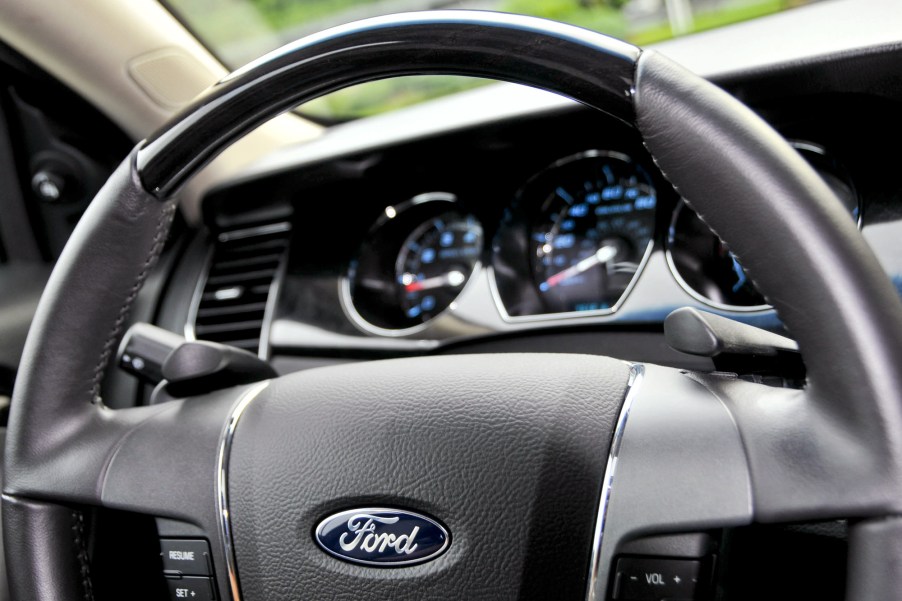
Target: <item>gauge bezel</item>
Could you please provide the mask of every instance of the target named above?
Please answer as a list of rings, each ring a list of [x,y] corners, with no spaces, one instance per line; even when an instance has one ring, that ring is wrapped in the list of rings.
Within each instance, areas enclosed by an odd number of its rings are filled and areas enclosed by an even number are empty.
[[[665,239],[664,250],[665,260],[671,273],[683,291],[690,295],[695,300],[717,310],[734,312],[749,313],[763,312],[772,310],[772,306],[768,304],[750,305],[732,305],[715,301],[704,296],[689,285],[679,272],[672,255],[672,247],[673,239],[671,232],[675,226],[676,221],[683,209],[692,210],[684,199],[680,198],[673,210]]]
[[[503,226],[496,234],[492,243],[492,260],[487,269],[489,285],[493,301],[503,321],[513,324],[520,323],[565,321],[607,316],[614,314],[622,307],[637,284],[654,250],[657,232],[653,233],[643,253],[633,276],[618,299],[609,308],[580,311],[544,312],[525,315],[509,315],[498,286],[495,264],[499,253],[498,238],[502,233]],[[514,205],[520,205],[525,192],[539,180],[545,177],[550,173],[573,162],[587,159],[603,157],[612,158],[633,165],[642,170],[654,186],[656,197],[659,201],[661,192],[653,173],[627,152],[614,150],[590,149],[559,158],[530,177],[517,191],[514,197]],[[657,230],[657,209],[655,209],[655,230]],[[531,273],[532,265],[527,270],[529,277],[533,277]],[[525,224],[528,228],[532,224]]]
[[[350,322],[362,332],[378,336],[399,338],[421,333],[427,329],[439,319],[455,311],[457,299],[471,286],[475,275],[482,270],[485,250],[485,238],[480,253],[480,257],[474,264],[455,299],[445,308],[426,320],[411,326],[399,328],[387,328],[372,323],[358,311],[351,288],[359,260],[360,250],[339,279],[339,297],[342,310]],[[480,220],[469,211],[463,208],[457,196],[451,192],[433,191],[419,194],[396,205],[387,205],[368,231],[361,246],[377,232],[386,226],[392,220],[415,207],[419,207],[427,203],[448,203],[450,211],[457,210],[462,215],[477,220],[484,233],[485,229]],[[417,223],[405,236],[428,221],[431,217]]]
[[[856,202],[858,210],[858,215],[856,223],[859,230],[863,228],[864,207],[862,200],[854,181],[846,166],[837,159],[822,145],[809,141],[797,139],[789,139],[789,144],[798,151],[806,151],[825,158],[832,161],[837,172],[833,174],[840,177],[849,188]],[[821,170],[814,166],[812,166],[819,175]]]
[[[739,313],[760,313],[774,310],[772,305],[766,303],[757,305],[735,305],[727,303],[721,303],[708,298],[697,291],[685,281],[675,263],[672,253],[673,238],[672,233],[681,210],[685,208],[692,210],[685,199],[679,198],[673,209],[664,240],[664,250],[665,260],[672,275],[680,287],[695,300],[716,310]],[[845,183],[849,187],[858,207],[857,227],[860,231],[863,227],[864,205],[852,178],[844,166],[835,159],[822,145],[805,140],[795,139],[789,139],[788,144],[798,151],[806,151],[833,160],[836,164],[838,169],[844,171],[840,175]],[[815,169],[819,175],[821,170]]]

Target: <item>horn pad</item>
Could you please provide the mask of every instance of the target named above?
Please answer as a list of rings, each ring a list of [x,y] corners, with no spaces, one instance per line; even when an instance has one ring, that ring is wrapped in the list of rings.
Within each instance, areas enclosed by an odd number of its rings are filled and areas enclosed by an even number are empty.
[[[277,379],[242,412],[231,446],[228,477],[229,507],[238,574],[244,601],[351,598],[358,599],[584,599],[600,492],[612,434],[627,387],[630,366],[618,360],[576,355],[513,354],[434,357],[372,362],[312,370]],[[408,535],[426,533],[428,519],[447,531],[450,545],[423,562],[358,565],[326,551],[317,538],[317,526],[346,510],[352,522],[344,541],[351,555],[365,550],[385,556],[415,551]]]

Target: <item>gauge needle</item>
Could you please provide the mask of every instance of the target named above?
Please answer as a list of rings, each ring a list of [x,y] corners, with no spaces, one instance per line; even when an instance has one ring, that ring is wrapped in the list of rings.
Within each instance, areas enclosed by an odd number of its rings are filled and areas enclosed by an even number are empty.
[[[540,290],[545,291],[597,265],[606,263],[615,257],[617,253],[617,248],[612,245],[606,245],[599,248],[597,252],[562,271],[555,274],[550,277],[539,286]]]
[[[467,277],[462,272],[454,270],[442,275],[432,277],[417,281],[412,279],[404,285],[405,292],[414,292],[446,286],[456,287],[462,285]]]

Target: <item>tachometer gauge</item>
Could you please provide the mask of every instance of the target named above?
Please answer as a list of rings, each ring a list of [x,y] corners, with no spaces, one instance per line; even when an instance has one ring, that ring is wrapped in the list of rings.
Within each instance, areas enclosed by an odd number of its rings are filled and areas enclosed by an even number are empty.
[[[404,203],[388,207],[371,229],[343,285],[343,295],[346,310],[361,328],[385,335],[402,334],[420,326],[447,310],[462,291],[480,260],[484,245],[482,226],[476,218],[461,211],[454,195],[436,192],[420,195]]]
[[[550,190],[546,190],[541,205],[542,220],[533,227],[533,271],[536,287],[548,310],[554,312],[609,310],[619,301],[632,281],[650,245],[654,233],[656,194],[651,178],[627,156],[615,153],[593,154],[578,156],[557,165],[556,185]]]

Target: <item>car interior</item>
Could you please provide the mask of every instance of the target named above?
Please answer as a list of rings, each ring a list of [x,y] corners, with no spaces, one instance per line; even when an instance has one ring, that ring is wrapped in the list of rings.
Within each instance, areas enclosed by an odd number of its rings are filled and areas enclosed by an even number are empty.
[[[892,0],[826,0],[780,4],[786,11],[642,46],[563,23],[452,2],[406,13],[412,3],[383,2],[389,13],[314,31],[242,66],[228,64],[175,2],[10,0],[0,4],[0,428],[4,452],[0,599],[272,600],[291,599],[881,600],[902,599],[902,190],[896,175],[902,131],[902,5]],[[373,115],[324,119],[305,110],[306,102],[368,82],[421,75],[454,75],[492,82]]]

